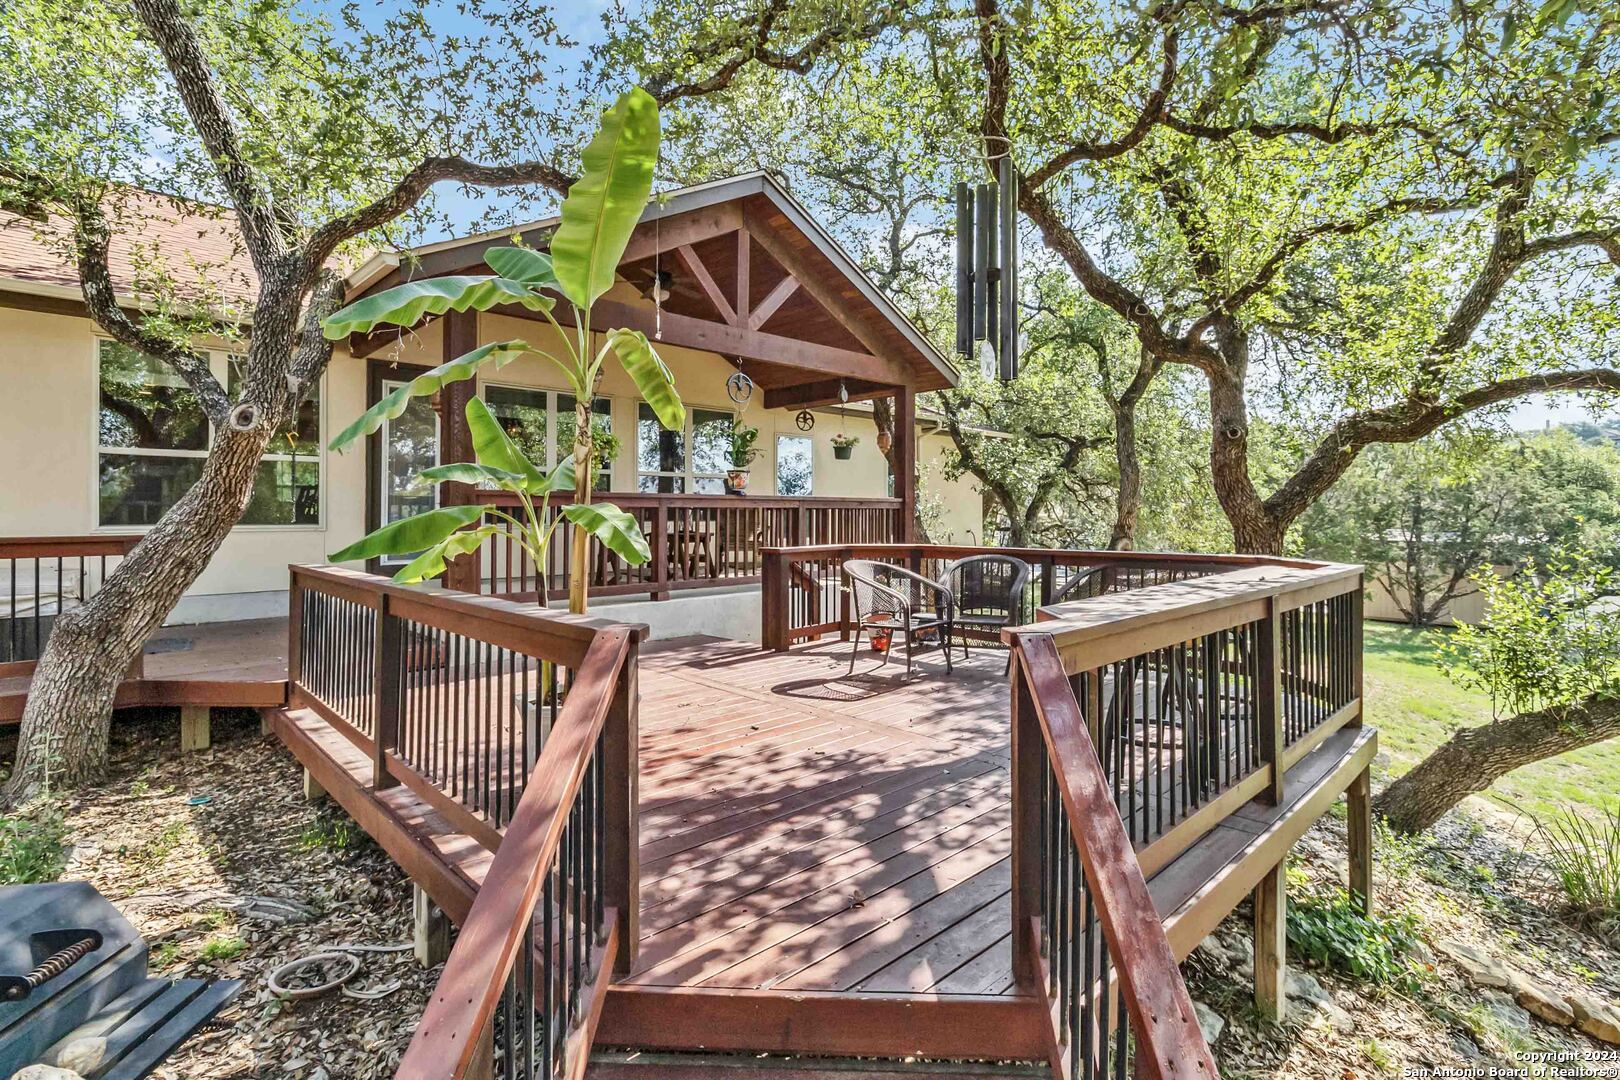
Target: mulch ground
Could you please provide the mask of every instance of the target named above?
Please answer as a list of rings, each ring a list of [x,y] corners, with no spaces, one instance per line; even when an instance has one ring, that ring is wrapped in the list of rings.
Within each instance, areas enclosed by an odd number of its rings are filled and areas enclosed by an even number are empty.
[[[181,756],[173,710],[151,710],[141,715],[122,715],[115,727],[112,767],[104,784],[71,795],[64,808],[72,846],[64,878],[89,880],[135,924],[150,946],[153,975],[244,980],[243,990],[216,1030],[197,1033],[152,1075],[175,1080],[263,1077],[333,1080],[391,1076],[439,972],[420,969],[409,951],[361,953],[362,967],[348,988],[387,993],[378,1000],[360,1000],[336,992],[308,1001],[282,1001],[265,984],[268,972],[291,959],[343,945],[394,946],[410,942],[410,883],[385,855],[334,805],[304,801],[298,764],[271,737],[261,736],[255,713],[215,711],[211,749]]]

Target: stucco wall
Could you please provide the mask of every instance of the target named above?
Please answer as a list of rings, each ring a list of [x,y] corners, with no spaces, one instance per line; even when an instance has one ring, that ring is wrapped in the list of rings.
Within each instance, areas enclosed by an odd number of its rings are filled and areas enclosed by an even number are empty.
[[[97,329],[89,319],[0,307],[0,375],[7,390],[0,405],[0,454],[9,465],[0,504],[0,535],[42,535],[140,531],[97,527]],[[325,561],[327,553],[361,536],[365,528],[365,450],[358,445],[344,454],[323,454],[321,525],[244,527],[235,530],[176,611],[173,621],[245,617],[284,611],[287,563]],[[886,494],[886,466],[876,446],[875,428],[868,416],[817,409],[813,438],[814,495],[872,497]],[[939,463],[949,441],[936,433],[921,438],[918,451],[924,485],[937,494],[944,513],[941,538],[965,542],[979,538],[980,497],[970,480],[944,481]],[[733,366],[715,354],[670,347],[661,350],[688,405],[735,411],[724,388]],[[322,389],[323,440],[328,438],[365,409],[367,363],[339,352],[325,374]],[[614,468],[614,487],[623,491],[635,489],[634,436],[637,400],[632,383],[616,365],[610,365],[600,391],[612,401],[614,430],[623,448]],[[752,469],[751,490],[763,495],[775,492],[775,434],[799,434],[792,410],[766,410],[759,390],[742,417],[760,430],[764,453]],[[543,359],[528,357],[490,375],[489,380],[511,385],[564,390],[561,375]],[[521,337],[544,347],[550,328],[526,320],[481,316],[480,340]],[[383,357],[432,365],[443,359],[438,324],[432,324]],[[830,438],[841,429],[860,438],[850,461],[835,460]]]

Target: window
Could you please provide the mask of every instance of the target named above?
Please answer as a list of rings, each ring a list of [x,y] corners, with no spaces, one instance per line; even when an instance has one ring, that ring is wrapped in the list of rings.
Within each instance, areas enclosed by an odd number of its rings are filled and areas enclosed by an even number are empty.
[[[99,410],[98,425],[98,521],[104,527],[152,526],[200,476],[211,440],[210,426],[195,395],[180,376],[167,367],[113,340],[97,340]],[[319,522],[320,444],[320,407],[317,387],[300,407],[297,416],[273,438],[260,467],[248,508],[240,521],[244,525],[311,525]],[[241,358],[215,355],[212,362],[233,396],[239,387]]]
[[[813,491],[813,441],[809,436],[778,435],[776,441],[776,489],[779,496],[810,496]]]
[[[484,398],[492,414],[524,453],[539,467],[550,469],[564,456],[572,452],[576,423],[576,400],[571,394],[519,387],[488,385],[484,387]],[[611,463],[616,449],[612,436],[611,401],[597,396],[593,401],[594,431],[598,461],[603,466],[596,477],[594,491],[609,491],[612,485]]]
[[[730,469],[730,435],[734,417],[727,412],[698,408],[688,409],[688,429],[682,433],[663,428],[649,404],[641,403],[638,410],[637,437],[638,490],[647,493],[672,493],[725,494],[725,473]]]
[[[240,522],[245,525],[313,525],[319,522],[320,500],[320,409],[318,381],[300,404],[296,413],[283,428],[273,436],[260,463],[253,493]],[[243,356],[233,356],[228,359],[228,392],[235,401],[242,376]]]

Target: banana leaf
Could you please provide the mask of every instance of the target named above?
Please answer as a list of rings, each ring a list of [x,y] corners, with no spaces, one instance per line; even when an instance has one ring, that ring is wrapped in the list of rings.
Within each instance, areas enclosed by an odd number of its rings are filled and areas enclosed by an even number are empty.
[[[385,419],[395,419],[403,413],[413,398],[428,396],[439,391],[445,385],[473,378],[478,370],[486,364],[498,369],[529,350],[524,341],[515,340],[489,343],[424,373],[380,400],[334,438],[329,444],[329,450],[338,451],[357,439],[367,436],[379,430]]]

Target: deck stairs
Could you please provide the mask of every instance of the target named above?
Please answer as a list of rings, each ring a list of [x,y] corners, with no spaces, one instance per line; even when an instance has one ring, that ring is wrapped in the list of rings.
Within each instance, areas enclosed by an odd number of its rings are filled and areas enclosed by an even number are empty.
[[[585,1080],[1013,1080],[1051,1076],[1050,1066],[1044,1062],[1012,1063],[944,1062],[921,1060],[880,1060],[864,1058],[793,1057],[772,1055],[716,1055],[597,1051],[585,1070]]]
[[[0,1076],[9,1076],[30,1064],[77,1064],[76,1071],[88,1080],[139,1080],[238,994],[240,981],[169,980],[148,975],[148,948],[133,927],[86,882],[0,887],[0,910],[6,913],[0,928]]]

